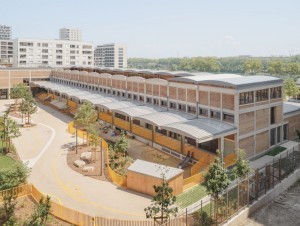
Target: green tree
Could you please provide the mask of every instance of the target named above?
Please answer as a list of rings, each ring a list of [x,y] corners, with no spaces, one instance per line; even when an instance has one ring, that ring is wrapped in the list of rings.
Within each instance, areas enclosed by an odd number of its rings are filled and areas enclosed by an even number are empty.
[[[10,98],[15,99],[15,106],[17,106],[19,98],[20,99],[25,98],[28,94],[29,91],[27,86],[25,84],[21,83],[16,85],[15,85],[11,88],[10,93]]]
[[[210,226],[214,224],[214,223],[213,219],[209,216],[207,212],[203,211],[198,211],[193,213],[193,219],[196,221],[197,225],[206,226]]]
[[[287,97],[292,97],[298,95],[300,91],[297,85],[294,81],[293,79],[288,79],[284,81],[284,92]]]
[[[17,200],[17,193],[12,190],[8,190],[4,192],[3,196],[3,200],[2,207],[0,207],[0,225],[9,226],[15,226],[17,222],[16,218],[15,217],[15,210],[17,203],[16,198]]]
[[[20,108],[22,115],[23,113],[26,117],[27,115],[27,124],[30,124],[31,122],[31,115],[37,112],[37,105],[34,99],[31,94],[29,95],[28,95],[22,100]]]
[[[90,144],[93,148],[91,149],[95,152],[95,156],[96,160],[98,159],[97,156],[97,152],[96,154],[97,147],[99,147],[101,141],[99,136],[94,129],[91,133],[90,140]]]
[[[1,208],[0,209],[0,225],[8,225],[6,226],[16,225],[15,212],[15,208],[17,203],[16,198],[17,200],[17,193],[11,189],[25,182],[29,175],[30,171],[28,167],[27,166],[20,163],[15,163],[17,164],[13,167],[8,169],[4,169],[0,170],[0,190],[6,190],[3,194],[3,203]]]
[[[146,212],[146,218],[152,218],[155,220],[159,220],[161,224],[165,222],[169,219],[170,216],[176,216],[178,211],[178,207],[174,206],[174,205],[176,201],[176,196],[173,195],[173,189],[171,188],[166,180],[165,174],[168,172],[166,171],[161,173],[161,184],[157,186],[153,186],[155,193],[155,194],[152,199],[150,206],[149,206],[143,210]]]
[[[89,131],[93,130],[93,127],[98,118],[96,110],[94,108],[93,104],[87,101],[85,101],[79,108],[74,118],[75,119],[74,124],[76,128],[78,127],[83,129],[83,130],[87,131],[87,142],[89,139]]]
[[[5,143],[5,147],[2,147],[2,150],[6,150],[4,151],[7,152],[10,150],[11,139],[21,136],[21,133],[17,124],[13,119],[9,118],[7,112],[0,120],[0,126],[1,140],[2,140],[1,144]]]
[[[28,177],[30,173],[30,169],[25,165],[21,163],[16,163],[13,167],[6,169],[4,169],[0,170],[0,191],[3,190],[9,189],[17,186],[25,182]]]
[[[129,142],[124,133],[123,131],[120,135],[120,136],[114,145],[114,151],[122,156],[124,156],[125,158],[126,152],[129,146]]]
[[[45,200],[45,202],[43,198],[42,197],[39,201],[38,205],[36,206],[34,211],[27,221],[25,222],[24,226],[44,226],[47,221],[49,217],[51,209],[51,205],[50,198],[48,195]]]
[[[245,151],[240,149],[238,151],[237,149],[237,154],[238,158],[236,162],[235,166],[232,171],[232,175],[236,178],[240,178],[242,179],[246,177],[251,171],[251,168],[248,160],[245,160]]]
[[[215,158],[214,162],[209,168],[207,172],[204,176],[204,186],[205,186],[208,193],[209,194],[216,200],[219,198],[219,194],[229,185],[229,179],[227,174],[227,170],[223,167],[223,164],[219,156],[221,152],[217,151],[218,156]]]
[[[244,70],[244,73],[255,74],[256,74],[261,71],[262,67],[262,63],[261,60],[257,59],[250,59],[245,61],[243,66]]]

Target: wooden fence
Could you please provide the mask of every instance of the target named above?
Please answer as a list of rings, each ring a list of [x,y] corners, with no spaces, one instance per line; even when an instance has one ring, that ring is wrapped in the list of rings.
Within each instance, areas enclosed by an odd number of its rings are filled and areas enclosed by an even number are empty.
[[[83,226],[157,226],[160,225],[152,220],[132,220],[112,219],[101,217],[95,217],[75,210],[67,207],[56,202],[57,201],[50,200],[51,204],[51,214],[56,217],[74,225]],[[34,185],[30,184],[26,184],[11,189],[0,191],[0,204],[3,200],[3,196],[9,192],[14,192],[17,197],[31,196],[37,203],[42,198],[47,197],[43,193],[38,190]],[[165,225],[172,226],[186,226],[191,224],[186,225],[187,219],[183,218],[176,218],[171,220]]]

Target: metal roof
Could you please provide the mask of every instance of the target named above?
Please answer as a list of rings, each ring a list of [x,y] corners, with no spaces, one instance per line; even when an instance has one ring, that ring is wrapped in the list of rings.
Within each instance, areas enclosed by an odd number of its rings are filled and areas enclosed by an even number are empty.
[[[135,119],[146,122],[150,124],[153,124],[160,127],[160,126],[168,124],[182,122],[192,119],[196,118],[196,116],[185,113],[168,111],[166,112],[162,112],[144,115],[132,117]]]
[[[104,108],[105,108],[109,110],[113,110],[123,108],[134,107],[139,105],[139,103],[135,103],[127,101],[118,101],[118,102],[102,103],[97,105]]]
[[[176,168],[162,165],[155,163],[150,162],[137,159],[135,162],[128,167],[128,170],[131,171],[149,176],[157,178],[162,178],[162,173],[166,174],[165,175],[165,178],[167,181],[183,173],[183,170],[181,169]]]
[[[286,114],[294,113],[295,112],[300,111],[300,102],[293,102],[287,101],[283,103],[283,113]]]
[[[146,106],[137,106],[133,107],[125,108],[115,109],[114,111],[121,114],[126,115],[130,117],[145,115],[159,112],[164,111],[166,111],[166,109],[154,107],[155,106],[150,107]]]
[[[255,87],[258,85],[263,85],[276,84],[281,85],[283,84],[283,80],[279,78],[275,77],[267,76],[245,76],[234,74],[213,74],[207,73],[209,74],[200,74],[192,76],[176,78],[171,78],[170,81],[189,82],[201,84],[215,85],[222,86],[227,86],[232,87],[236,89],[242,89],[251,87]]]
[[[161,128],[170,131],[189,137],[196,139],[199,143],[203,141],[204,140],[209,139],[216,138],[221,135],[228,132],[232,132],[232,133],[236,131],[236,127],[233,126],[223,122],[207,118],[203,118],[199,119],[191,120],[187,121],[178,123],[169,124],[161,126]]]

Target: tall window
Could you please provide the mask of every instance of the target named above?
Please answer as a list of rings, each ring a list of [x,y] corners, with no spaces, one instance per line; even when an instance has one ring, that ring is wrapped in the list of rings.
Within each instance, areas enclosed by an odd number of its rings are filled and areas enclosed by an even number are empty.
[[[264,101],[265,101],[269,99],[268,97],[269,93],[268,94],[268,89],[265,89],[261,90],[257,90],[256,93],[256,100],[257,102]]]
[[[282,98],[282,87],[273,87],[275,88],[271,88],[270,91],[270,97],[271,99],[275,99]]]
[[[241,105],[246,104],[253,103],[253,99],[254,93],[252,90],[251,92],[247,92],[241,93],[239,95],[239,104]]]
[[[270,124],[275,124],[275,107],[271,107],[270,110]]]

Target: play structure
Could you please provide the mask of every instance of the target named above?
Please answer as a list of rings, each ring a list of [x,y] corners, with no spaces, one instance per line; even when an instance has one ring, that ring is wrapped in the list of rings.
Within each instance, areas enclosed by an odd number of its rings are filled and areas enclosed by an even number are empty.
[[[192,159],[193,157],[193,153],[192,153],[189,151],[186,156],[182,162],[178,164],[178,168],[180,169],[184,169],[187,165]]]

